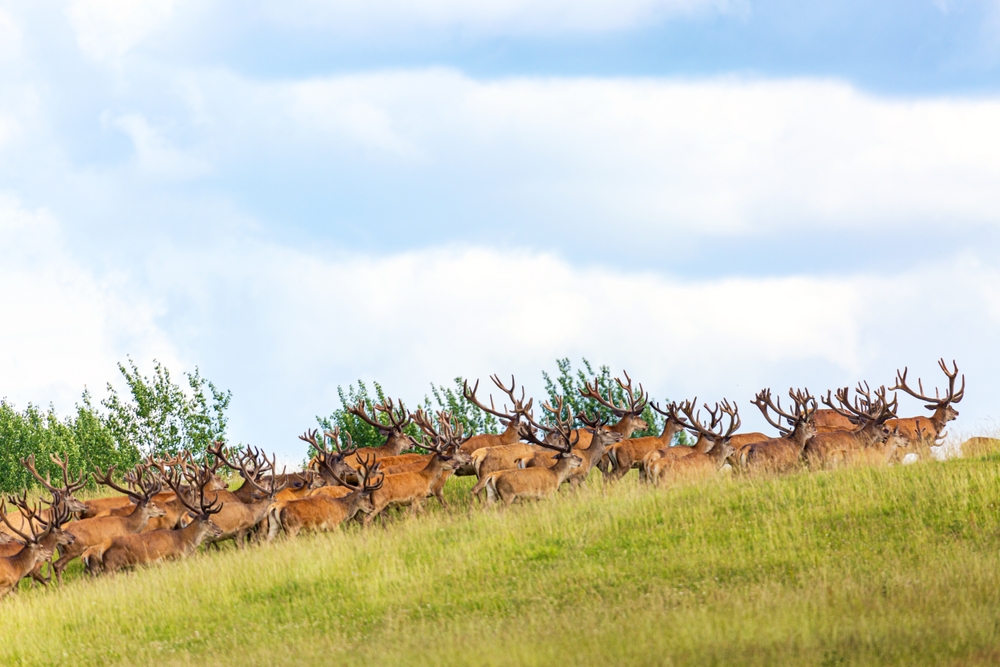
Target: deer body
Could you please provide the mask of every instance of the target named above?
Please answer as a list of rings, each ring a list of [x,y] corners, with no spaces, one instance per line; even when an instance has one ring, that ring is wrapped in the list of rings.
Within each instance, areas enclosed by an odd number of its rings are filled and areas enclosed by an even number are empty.
[[[708,453],[694,452],[687,456],[676,458],[660,458],[651,462],[647,474],[647,480],[659,486],[664,484],[681,480],[691,480],[709,477],[717,474],[735,450],[725,439],[715,443]]]
[[[368,514],[375,510],[369,494],[356,490],[348,490],[347,495],[337,498],[326,495],[316,495],[301,499],[277,503],[270,509],[268,541],[273,540],[279,530],[284,530],[289,536],[295,537],[302,531],[312,532],[333,530],[343,523],[352,519],[360,512]]]
[[[423,500],[433,493],[433,488],[444,473],[454,470],[455,465],[452,459],[436,454],[420,471],[399,473],[395,475],[385,475],[381,488],[371,492],[372,511],[364,516],[364,524],[369,525],[374,518],[388,507],[409,506],[411,514],[421,511]]]
[[[4,597],[19,584],[22,579],[52,557],[52,548],[37,544],[29,544],[21,547],[18,552],[10,556],[0,557],[0,598]]]
[[[211,536],[218,537],[222,530],[209,519],[198,518],[190,522],[184,528],[165,529],[126,535],[107,540],[86,550],[82,556],[83,561],[90,572],[94,573],[102,571],[112,573],[124,568],[183,558],[192,554],[205,539]]]
[[[580,467],[582,460],[574,454],[561,455],[551,468],[538,467],[501,471],[488,476],[485,486],[489,503],[500,499],[506,507],[518,499],[540,499],[551,496],[576,468]]]
[[[87,548],[100,544],[106,540],[128,534],[140,532],[144,529],[150,518],[165,515],[164,511],[150,502],[143,502],[135,506],[131,514],[123,517],[108,516],[82,520],[67,525],[64,529],[74,537],[73,543],[60,547],[60,557],[52,565],[60,584],[62,572],[71,561],[81,555]]]
[[[686,455],[688,452],[681,448],[670,447],[674,439],[684,426],[672,416],[668,416],[660,435],[626,439],[609,447],[606,456],[608,463],[605,477],[610,481],[618,480],[634,467],[640,468],[640,478],[644,472],[644,460],[655,452],[659,452],[664,456],[667,452],[677,449],[676,453],[669,456]]]

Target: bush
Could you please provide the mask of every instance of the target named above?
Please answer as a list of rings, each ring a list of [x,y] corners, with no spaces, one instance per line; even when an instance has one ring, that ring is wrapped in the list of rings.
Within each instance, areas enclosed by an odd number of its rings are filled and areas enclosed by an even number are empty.
[[[210,382],[202,378],[197,368],[194,373],[185,373],[188,387],[186,391],[171,381],[169,371],[154,360],[154,375],[151,379],[143,376],[130,358],[128,367],[118,364],[129,388],[129,396],[121,396],[109,385],[109,397],[101,403],[107,412],[101,411],[93,405],[90,393],[85,390],[73,415],[60,419],[51,406],[46,412],[31,404],[21,411],[5,400],[0,400],[0,492],[14,492],[37,486],[36,482],[20,461],[34,453],[38,472],[60,478],[62,471],[48,458],[53,452],[69,459],[69,470],[77,472],[116,466],[120,474],[136,465],[146,454],[171,455],[185,448],[199,455],[216,439],[223,439],[227,420],[225,414],[231,398],[231,392],[221,392]]]

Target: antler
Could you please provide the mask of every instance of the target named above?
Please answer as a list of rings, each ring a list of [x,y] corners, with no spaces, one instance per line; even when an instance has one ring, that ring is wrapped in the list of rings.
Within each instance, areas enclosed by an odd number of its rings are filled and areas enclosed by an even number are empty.
[[[595,431],[602,428],[608,424],[608,418],[601,418],[600,413],[595,413],[595,417],[591,417],[586,411],[581,410],[577,415],[577,418],[589,428]]]
[[[771,390],[768,388],[760,391],[755,397],[753,404],[757,406],[766,420],[775,428],[779,430],[785,436],[792,434],[792,430],[782,425],[780,417],[784,417],[789,423],[793,423],[797,417],[783,410],[780,404],[780,396],[776,403],[772,399],[771,394]],[[777,414],[779,417],[778,421],[773,420],[770,415],[769,410]]]
[[[87,482],[87,478],[86,474],[82,469],[76,480],[72,480],[69,474],[68,469],[69,458],[68,453],[64,453],[65,461],[61,460],[58,455],[54,453],[50,453],[50,460],[62,470],[65,493],[70,495],[86,486]]]
[[[412,416],[413,422],[426,434],[431,437],[432,444],[427,445],[422,442],[422,446],[444,455],[446,450],[459,446],[463,440],[462,436],[464,429],[463,425],[448,411],[441,411],[436,415],[439,428],[435,428],[433,423],[428,416],[422,409],[418,409]]]
[[[220,512],[224,506],[218,498],[218,493],[214,493],[212,500],[206,503],[205,494],[206,487],[212,480],[213,470],[204,465],[199,469],[190,470],[185,468],[179,471],[172,468],[164,477],[168,485],[174,492],[178,499],[193,516],[205,515],[206,516]],[[197,488],[198,505],[188,502],[185,491]],[[181,479],[188,481],[188,489],[185,489]]]
[[[957,362],[953,361],[953,367],[950,371],[943,357],[938,362],[940,368],[948,378],[948,389],[946,395],[942,398],[938,389],[936,387],[934,399],[925,394],[922,385],[922,380],[918,378],[918,392],[908,386],[906,381],[908,370],[906,366],[902,372],[897,370],[897,376],[896,385],[889,390],[902,390],[917,399],[926,402],[929,409],[933,409],[961,401],[964,396],[965,386],[965,376],[962,374],[962,385],[958,392],[955,391],[955,384],[958,374]]]
[[[564,396],[557,396],[555,408],[548,403],[543,403],[542,407],[554,416],[555,426],[544,426],[534,421],[533,416],[528,413],[523,414],[527,423],[520,426],[519,431],[520,437],[534,444],[564,453],[569,453],[579,440],[579,434],[572,429],[571,424],[572,416],[568,414],[564,420],[562,415],[565,408]],[[534,428],[550,434],[562,441],[562,445],[537,438]]]
[[[23,501],[25,506],[17,508],[24,519],[24,523],[28,526],[30,533],[30,537],[13,526],[8,520],[6,516],[7,513],[5,501],[0,497],[0,519],[9,529],[26,543],[36,543],[49,534],[52,529],[52,524],[48,525],[41,535],[37,534],[34,527],[34,522],[38,517],[40,510],[40,505],[36,505],[35,508],[28,509],[25,495]]]
[[[499,389],[508,395],[515,410],[511,413],[497,410],[490,394],[490,408],[480,402],[476,396],[479,384],[477,379],[475,386],[470,391],[467,381],[464,381],[463,392],[463,397],[484,411],[506,421],[513,421],[518,420],[520,416],[531,409],[533,399],[529,399],[526,405],[524,402],[525,398],[525,391],[522,386],[522,397],[518,400],[514,394],[516,384],[513,374],[511,386],[508,390],[500,380],[498,375],[494,374],[489,377]]]
[[[21,463],[35,478],[43,486],[51,493],[54,494],[58,493],[60,489],[52,485],[50,475],[47,473],[44,480],[35,467],[35,457],[33,453],[25,459],[21,459]]]
[[[721,404],[717,403],[714,411],[705,403],[704,407],[712,417],[711,426],[706,428],[700,421],[700,411],[695,411],[692,403],[686,402],[681,408],[687,418],[691,428],[713,442],[720,440],[728,440],[741,424],[738,412],[738,408],[735,404],[731,404],[725,399]],[[714,430],[722,421],[724,414],[729,416],[729,426],[727,430],[718,432]]]
[[[582,396],[596,401],[601,405],[610,410],[620,418],[629,415],[635,416],[642,413],[648,401],[648,396],[644,393],[641,383],[638,389],[639,395],[638,399],[634,394],[632,386],[632,381],[627,372],[622,371],[629,383],[624,383],[618,378],[614,378],[620,388],[625,391],[628,397],[628,406],[618,405],[614,401],[609,387],[607,400],[600,393],[596,379],[592,386],[589,381],[585,383],[585,388],[580,390]]]
[[[381,422],[377,417],[373,418],[368,415],[364,399],[360,399],[357,406],[351,407],[347,410],[378,430],[384,437],[394,432],[400,432],[410,422],[410,417],[401,400],[397,411],[393,399],[389,398],[382,403],[375,405],[373,409],[375,413],[383,413],[389,421],[388,425]]]
[[[849,388],[845,387],[836,390],[836,398],[841,407],[839,408],[833,404],[830,390],[822,400],[822,402],[837,413],[846,418],[856,425],[867,423],[871,421],[883,421],[894,414],[898,401],[895,397],[890,402],[887,397],[887,388],[883,386],[875,391],[875,399],[871,398],[868,390],[859,392],[863,398],[856,398],[853,404],[849,401]]]

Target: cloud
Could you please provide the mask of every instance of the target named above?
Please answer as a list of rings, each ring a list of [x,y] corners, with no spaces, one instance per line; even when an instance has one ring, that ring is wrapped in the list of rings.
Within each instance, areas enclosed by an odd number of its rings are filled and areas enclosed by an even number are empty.
[[[623,233],[645,232],[693,235],[778,233],[796,229],[895,230],[941,223],[996,226],[1000,215],[1000,137],[995,127],[1000,101],[994,98],[893,99],[869,95],[841,82],[818,80],[575,78],[528,78],[474,79],[452,70],[430,69],[323,77],[297,82],[258,82],[215,71],[194,83],[214,119],[211,149],[232,165],[259,165],[301,175],[302,184],[322,173],[320,199],[338,179],[352,182],[338,197],[372,218],[399,217],[399,210],[429,220],[446,200],[457,217],[496,220],[520,219],[531,232],[553,226],[560,232],[598,232],[612,219]]]
[[[3,314],[3,325],[0,329],[0,376],[3,380],[2,396],[22,406],[28,402],[45,405],[52,401],[63,412],[71,407],[86,384],[100,394],[107,382],[116,378],[115,364],[131,352],[140,361],[159,356],[165,363],[176,362],[177,354],[155,323],[161,313],[154,298],[138,298],[128,290],[124,276],[98,277],[84,267],[66,244],[61,226],[45,210],[29,211],[9,196],[0,196],[0,285],[0,310]]]
[[[887,276],[808,277],[681,280],[654,274],[577,266],[549,253],[469,247],[441,247],[379,256],[308,251],[245,237],[224,247],[163,251],[152,263],[151,290],[173,304],[192,303],[182,317],[202,334],[174,338],[188,358],[211,359],[217,381],[234,390],[233,437],[268,443],[290,456],[299,450],[293,436],[338,405],[335,389],[359,379],[380,381],[388,392],[413,402],[428,393],[429,382],[449,383],[451,378],[513,373],[536,394],[542,390],[540,370],[553,368],[556,357],[582,358],[628,370],[660,399],[698,396],[711,402],[724,396],[739,401],[747,428],[766,427],[748,403],[757,389],[806,385],[816,392],[858,381],[891,382],[896,368],[907,365],[930,386],[937,382],[936,357],[955,357],[969,374],[969,393],[962,407],[965,426],[990,415],[1000,394],[988,381],[1000,368],[992,347],[1000,326],[1000,273],[965,256]],[[921,405],[902,397],[903,410],[921,414]]]
[[[486,0],[471,3],[458,0],[374,0],[362,3],[324,0],[297,0],[281,2],[271,0],[262,4],[262,12],[268,19],[300,27],[321,27],[354,37],[357,33],[398,30],[412,31],[430,28],[452,28],[487,34],[521,34],[579,32],[603,32],[635,28],[673,17],[704,13],[728,13],[745,10],[747,3],[741,0],[623,0],[613,3],[596,0],[571,1],[567,0]]]
[[[155,29],[172,16],[176,2],[172,0],[146,0],[142,2],[132,2],[128,0],[69,0],[66,9],[66,15],[75,33],[79,47],[86,56],[96,61],[114,61],[142,42]]]
[[[18,24],[10,13],[3,8],[0,8],[0,63],[12,60],[20,55],[22,40],[22,32]]]
[[[206,160],[200,159],[178,149],[169,142],[162,131],[151,126],[141,114],[126,114],[106,121],[126,134],[132,142],[134,149],[135,163],[141,171],[149,175],[174,180],[184,180],[197,178],[211,173],[211,167]]]

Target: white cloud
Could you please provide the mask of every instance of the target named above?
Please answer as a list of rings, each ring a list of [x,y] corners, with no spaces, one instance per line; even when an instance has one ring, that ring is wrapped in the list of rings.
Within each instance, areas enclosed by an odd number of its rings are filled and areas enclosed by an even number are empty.
[[[84,268],[66,245],[60,226],[47,212],[27,210],[9,196],[0,196],[0,285],[0,313],[4,314],[0,333],[0,376],[3,382],[0,394],[22,406],[29,401],[44,405],[54,402],[59,410],[68,410],[86,385],[100,393],[108,380],[115,380],[115,364],[131,353],[141,361],[157,355],[166,363],[176,361],[174,349],[157,326],[155,301],[136,298],[120,279],[100,278]]]
[[[133,144],[136,164],[140,170],[149,175],[175,180],[185,180],[205,175],[211,172],[211,166],[205,161],[178,149],[171,144],[160,130],[151,126],[141,114],[126,114],[108,121],[127,135]]]
[[[19,56],[21,51],[22,38],[22,31],[12,15],[5,8],[0,7],[0,63],[12,60]]]
[[[524,34],[558,32],[600,32],[627,29],[649,24],[667,18],[704,12],[717,13],[744,12],[748,3],[744,0],[620,0],[616,2],[601,0],[481,0],[475,3],[458,0],[373,0],[366,2],[353,2],[349,0],[293,0],[280,2],[269,0],[263,4],[263,13],[268,19],[301,27],[319,26],[350,37],[361,33],[391,30],[413,31],[431,28],[461,29],[485,34]]]
[[[241,133],[227,139],[242,163],[256,151],[275,154],[288,165],[322,154],[324,168],[363,163],[410,163],[410,174],[432,175],[431,188],[440,188],[440,197],[462,197],[471,188],[492,199],[511,217],[563,218],[595,230],[611,220],[632,231],[672,231],[714,233],[798,229],[803,225],[853,229],[897,228],[943,221],[969,224],[1000,223],[1000,132],[995,121],[1000,114],[1000,99],[889,99],[868,95],[840,82],[808,80],[759,81],[728,78],[700,81],[656,79],[527,78],[476,80],[450,70],[423,70],[331,77],[291,83],[256,83],[214,73],[199,81],[220,132],[238,126]]]
[[[740,402],[747,428],[764,427],[748,402],[760,387],[807,386],[817,392],[858,381],[892,382],[896,368],[906,364],[932,384],[938,375],[934,362],[938,356],[956,357],[969,375],[969,393],[962,407],[966,426],[992,413],[1000,394],[988,381],[1000,368],[993,347],[1000,325],[1000,314],[985,307],[1000,298],[1000,273],[964,257],[890,276],[751,278],[683,281],[653,274],[576,267],[550,254],[477,248],[437,248],[385,256],[337,256],[246,240],[219,248],[165,252],[154,264],[153,291],[191,294],[197,309],[184,314],[217,341],[197,341],[198,353],[180,343],[191,357],[209,357],[235,395],[234,436],[297,453],[294,435],[338,405],[335,388],[360,378],[381,381],[388,391],[412,400],[426,394],[429,382],[447,383],[456,375],[485,378],[489,373],[514,373],[535,392],[541,391],[540,369],[552,369],[556,357],[586,358],[628,370],[658,397],[732,398]],[[903,397],[904,410],[920,415],[921,406]]]
[[[112,61],[121,57],[138,44],[173,14],[176,0],[144,0],[140,2],[129,0],[69,0],[66,10],[66,14],[75,32],[78,45],[85,55],[96,61]]]

